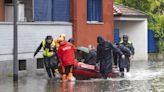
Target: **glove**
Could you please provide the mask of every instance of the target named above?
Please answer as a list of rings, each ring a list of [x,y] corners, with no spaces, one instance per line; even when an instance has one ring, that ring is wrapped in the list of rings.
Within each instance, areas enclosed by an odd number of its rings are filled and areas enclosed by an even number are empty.
[[[124,59],[125,59],[125,55],[122,55],[121,58]]]
[[[35,59],[36,54],[34,54],[33,56]]]

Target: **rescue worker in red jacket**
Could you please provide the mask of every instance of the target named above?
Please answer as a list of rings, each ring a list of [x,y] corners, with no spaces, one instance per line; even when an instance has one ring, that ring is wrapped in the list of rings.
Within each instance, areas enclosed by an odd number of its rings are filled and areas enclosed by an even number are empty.
[[[65,40],[64,38],[60,37],[59,40],[60,45],[58,49],[58,57],[59,57],[61,61],[62,71],[62,80],[64,81],[68,79],[70,81],[76,80],[75,79],[73,75],[73,72],[75,60],[75,55],[76,47],[70,43]]]

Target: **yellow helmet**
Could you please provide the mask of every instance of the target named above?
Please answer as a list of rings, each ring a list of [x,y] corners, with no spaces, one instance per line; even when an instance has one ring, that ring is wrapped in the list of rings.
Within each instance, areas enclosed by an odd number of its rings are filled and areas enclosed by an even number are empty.
[[[61,34],[60,33],[59,38],[63,38],[65,40],[66,35],[65,34]]]
[[[63,37],[59,37],[58,40],[58,42],[61,42],[65,40],[65,38]]]

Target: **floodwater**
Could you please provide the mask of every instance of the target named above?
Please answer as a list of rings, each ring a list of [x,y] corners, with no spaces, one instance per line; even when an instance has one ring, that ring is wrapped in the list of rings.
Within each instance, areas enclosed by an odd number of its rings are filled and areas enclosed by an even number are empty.
[[[101,79],[81,80],[77,80],[74,82],[61,82],[60,80],[56,81],[48,81],[46,76],[44,75],[46,74],[39,74],[31,76],[21,76],[19,79],[18,83],[14,83],[12,82],[12,78],[5,78],[0,80],[0,92],[164,92],[164,61],[157,62],[153,61],[134,61],[136,62],[131,62],[131,71],[130,73],[126,73],[124,78],[112,78],[107,80]]]

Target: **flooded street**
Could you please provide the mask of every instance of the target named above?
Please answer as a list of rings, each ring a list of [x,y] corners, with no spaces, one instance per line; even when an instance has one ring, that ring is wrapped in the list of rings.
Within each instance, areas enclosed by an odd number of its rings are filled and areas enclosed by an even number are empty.
[[[0,92],[164,92],[164,62],[158,62],[148,61],[150,62],[144,61],[136,61],[131,63],[131,72],[125,74],[125,78],[112,78],[108,80],[100,79],[82,80],[78,80],[74,82],[62,82],[58,80],[54,81],[48,81],[45,75],[46,74],[41,74],[34,76],[28,76],[20,77],[18,84],[12,82],[12,78],[5,78],[0,80]]]

